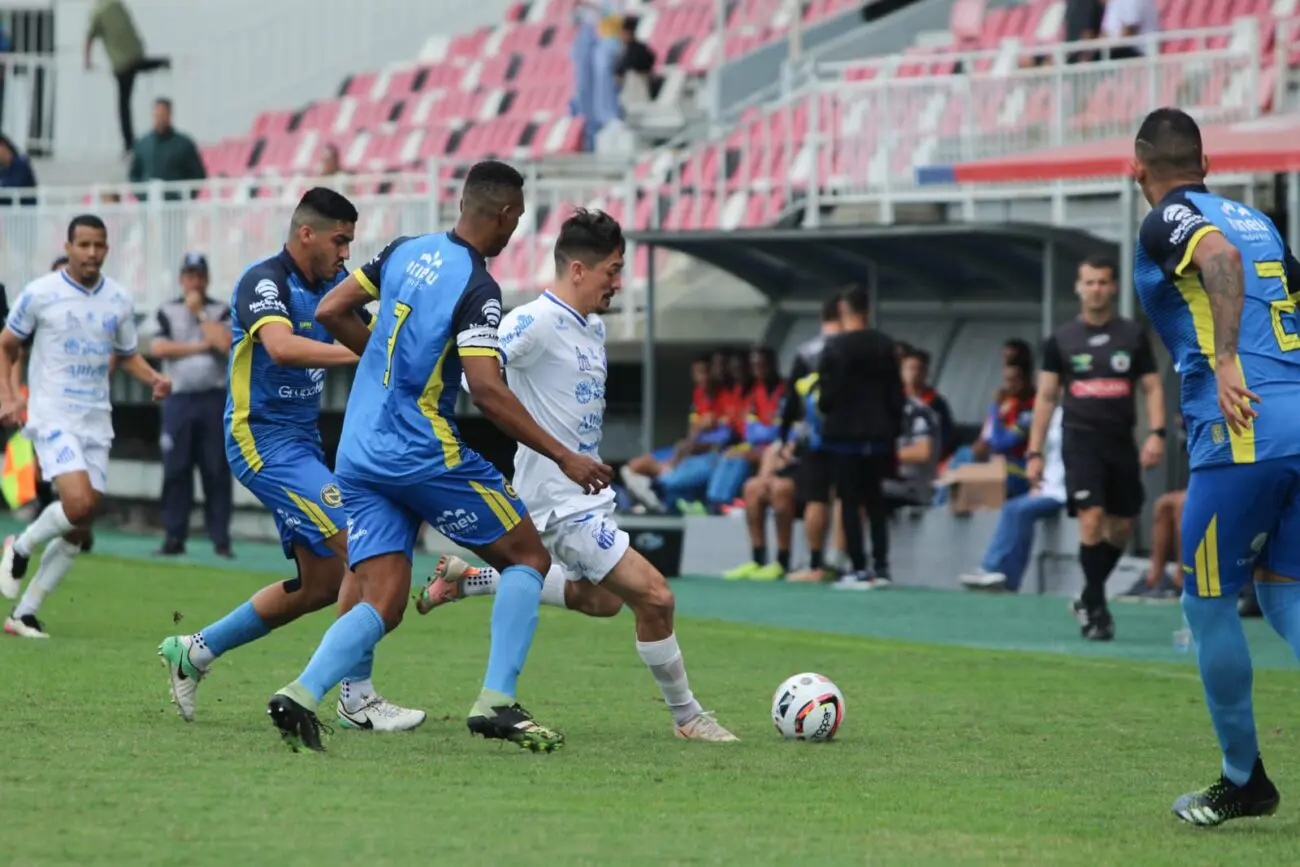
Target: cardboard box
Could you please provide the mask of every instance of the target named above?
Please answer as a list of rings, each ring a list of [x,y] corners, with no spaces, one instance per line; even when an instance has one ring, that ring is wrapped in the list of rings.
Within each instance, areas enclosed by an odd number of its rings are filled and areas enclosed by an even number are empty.
[[[987,462],[965,464],[952,471],[942,480],[949,488],[949,507],[954,514],[968,514],[977,510],[1000,510],[1006,499],[1006,487],[1007,471],[1005,459],[998,454]]]

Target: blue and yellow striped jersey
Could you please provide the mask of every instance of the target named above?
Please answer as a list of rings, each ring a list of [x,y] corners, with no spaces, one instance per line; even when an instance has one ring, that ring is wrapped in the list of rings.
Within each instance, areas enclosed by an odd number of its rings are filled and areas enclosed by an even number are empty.
[[[1300,454],[1300,324],[1287,279],[1300,280],[1300,268],[1270,219],[1253,208],[1212,193],[1199,184],[1175,188],[1144,218],[1136,247],[1134,282],[1142,307],[1171,354],[1181,379],[1181,405],[1188,436],[1191,467],[1250,463]],[[1244,300],[1238,349],[1240,366],[1247,386],[1262,399],[1252,429],[1233,435],[1218,408],[1212,319],[1209,299],[1192,260],[1197,245],[1211,233],[1221,233],[1240,251],[1244,274]]]
[[[397,238],[368,263],[354,272],[355,278],[381,302],[373,334],[359,365],[347,408],[337,461],[338,470],[381,479],[404,480],[435,475],[459,465],[471,453],[462,443],[453,417],[462,375],[461,359],[472,355],[499,357],[497,329],[502,316],[501,289],[487,271],[483,257],[453,232]]]
[[[231,301],[232,344],[229,359],[229,382],[225,414],[226,456],[236,476],[258,470],[285,443],[320,443],[318,420],[326,370],[277,366],[257,338],[259,329],[273,321],[291,326],[295,335],[326,343],[334,342],[332,337],[315,319],[316,308],[323,294],[345,278],[347,272],[341,272],[334,278],[315,285],[307,280],[286,249],[249,267],[237,282]]]

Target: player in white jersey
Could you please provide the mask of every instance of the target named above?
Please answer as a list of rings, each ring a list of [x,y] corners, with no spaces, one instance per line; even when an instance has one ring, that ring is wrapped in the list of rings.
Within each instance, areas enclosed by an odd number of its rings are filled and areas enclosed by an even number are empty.
[[[737,741],[693,697],[673,627],[674,597],[664,576],[629,544],[629,536],[614,522],[614,493],[609,489],[589,495],[558,470],[553,462],[521,445],[516,454],[513,482],[554,561],[543,585],[542,602],[596,616],[615,616],[625,603],[636,617],[637,652],[650,669],[674,717],[678,737],[708,741]],[[621,285],[625,246],[619,223],[603,212],[579,210],[563,224],[555,246],[556,280],[554,289],[509,313],[499,325],[500,353],[509,387],[540,426],[567,447],[598,460],[603,424],[607,370],[604,325],[596,313],[606,311]],[[490,595],[497,589],[496,571],[471,568],[461,559],[444,555],[433,578],[416,599],[420,613],[469,595]]]
[[[32,441],[44,479],[52,480],[59,494],[19,536],[6,539],[0,566],[0,594],[15,599],[35,548],[47,541],[38,569],[17,607],[3,625],[7,634],[29,638],[48,638],[36,614],[43,600],[67,573],[87,534],[104,489],[113,430],[109,397],[112,358],[117,356],[122,370],[151,388],[155,401],[170,395],[171,382],[139,355],[132,297],[121,285],[101,274],[108,250],[106,225],[95,215],[79,215],[69,223],[65,248],[69,261],[65,267],[28,283],[16,301],[0,335],[0,422],[17,427],[27,420],[22,433]],[[25,401],[14,385],[13,368],[27,339],[33,340],[28,368],[29,398]]]

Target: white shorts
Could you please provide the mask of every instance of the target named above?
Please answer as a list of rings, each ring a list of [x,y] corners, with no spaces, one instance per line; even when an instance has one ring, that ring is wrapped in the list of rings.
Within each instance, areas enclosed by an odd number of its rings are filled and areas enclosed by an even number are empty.
[[[102,494],[105,490],[110,447],[109,443],[84,441],[76,435],[66,431],[56,430],[46,433],[29,430],[23,432],[30,439],[39,462],[42,478],[47,481],[51,481],[61,475],[69,473],[83,471],[87,473],[93,489]]]
[[[565,569],[569,580],[586,579],[597,584],[612,571],[630,547],[630,539],[627,533],[618,527],[610,512],[601,510],[554,519],[541,536],[548,551]]]

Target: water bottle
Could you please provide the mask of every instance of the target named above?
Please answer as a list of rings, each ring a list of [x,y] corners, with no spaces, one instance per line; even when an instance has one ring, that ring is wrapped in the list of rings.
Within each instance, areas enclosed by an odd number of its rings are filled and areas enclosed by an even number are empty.
[[[1173,646],[1175,653],[1182,654],[1186,654],[1193,648],[1194,644],[1189,622],[1188,622],[1185,613],[1182,618],[1183,627],[1173,632]]]

